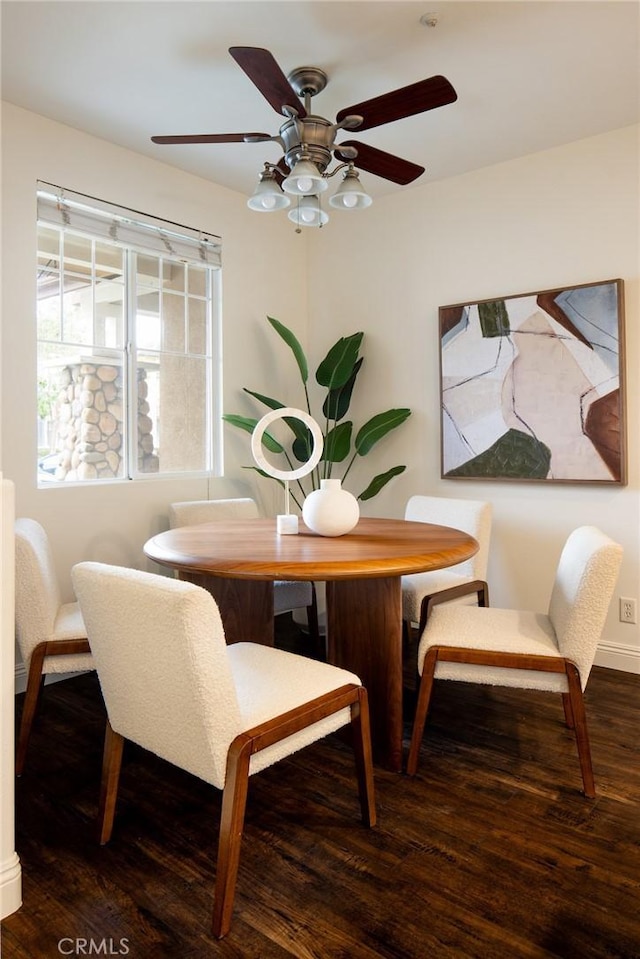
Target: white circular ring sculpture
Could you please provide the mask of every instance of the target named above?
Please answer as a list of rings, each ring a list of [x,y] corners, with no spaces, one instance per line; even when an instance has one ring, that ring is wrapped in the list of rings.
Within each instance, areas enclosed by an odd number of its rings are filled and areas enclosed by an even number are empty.
[[[320,426],[308,413],[296,408],[283,407],[268,413],[259,420],[253,431],[251,439],[251,448],[254,459],[259,467],[272,477],[285,481],[289,481],[301,478],[311,472],[319,462],[322,456],[324,440]],[[313,440],[313,447],[311,455],[308,461],[295,470],[283,470],[275,468],[267,461],[262,449],[262,437],[267,427],[276,420],[289,417],[301,420],[310,430]]]
[[[285,491],[285,505],[286,513],[277,516],[277,534],[298,534],[298,516],[289,514],[289,482],[302,477],[311,472],[319,462],[323,451],[324,439],[319,425],[309,414],[296,408],[285,407],[270,412],[258,421],[253,431],[251,439],[251,448],[254,459],[258,466],[269,476],[284,481]],[[262,448],[262,437],[267,427],[275,421],[288,416],[298,419],[306,425],[312,434],[313,446],[310,458],[296,470],[281,470],[274,467],[267,461]]]

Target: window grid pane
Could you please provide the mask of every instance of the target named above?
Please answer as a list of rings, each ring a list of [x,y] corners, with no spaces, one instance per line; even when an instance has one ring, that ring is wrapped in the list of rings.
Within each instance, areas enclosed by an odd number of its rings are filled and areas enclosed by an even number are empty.
[[[38,483],[70,481],[109,480],[185,472],[205,472],[211,469],[212,358],[210,353],[212,269],[156,255],[124,250],[119,244],[40,224],[38,228]],[[129,339],[132,344],[130,357],[124,347]],[[132,427],[129,442],[127,423]]]
[[[162,298],[162,350],[168,352],[175,352],[184,353],[186,349],[185,338],[185,295],[163,291]]]
[[[187,472],[202,472],[210,469],[211,447],[210,431],[211,403],[210,352],[207,348],[211,339],[206,280],[207,270],[196,268],[196,276],[200,275],[198,286],[206,294],[201,298],[187,296],[185,287],[191,289],[190,268],[169,258],[159,257],[157,274],[163,281],[162,290],[149,293],[150,276],[156,272],[149,258],[133,254],[137,262],[132,269],[136,284],[136,381],[139,399],[133,418],[132,451],[131,458],[137,465],[138,474]],[[195,314],[193,335],[188,313],[192,308]],[[195,350],[191,339],[198,343]],[[191,307],[192,300],[199,305]]]

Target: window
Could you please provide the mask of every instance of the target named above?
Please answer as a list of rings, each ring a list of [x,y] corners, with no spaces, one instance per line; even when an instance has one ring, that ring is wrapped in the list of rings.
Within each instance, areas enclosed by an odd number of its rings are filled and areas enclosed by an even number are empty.
[[[42,183],[38,184],[37,336],[38,342],[38,476],[39,484],[136,479],[143,477],[209,473],[219,467],[220,423],[219,332],[220,239]]]

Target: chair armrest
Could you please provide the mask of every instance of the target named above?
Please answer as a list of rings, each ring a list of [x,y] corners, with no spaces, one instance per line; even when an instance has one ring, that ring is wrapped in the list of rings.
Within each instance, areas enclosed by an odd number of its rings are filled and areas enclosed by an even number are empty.
[[[421,606],[419,629],[419,635],[423,632],[429,617],[434,606],[466,595],[477,594],[478,606],[485,607],[489,606],[489,591],[487,581],[475,580],[469,582],[450,587],[424,597]]]
[[[229,754],[243,752],[247,747],[251,755],[290,736],[340,710],[350,706],[356,712],[362,708],[367,709],[367,695],[363,687],[352,684],[347,684],[262,723],[237,735],[229,747]]]

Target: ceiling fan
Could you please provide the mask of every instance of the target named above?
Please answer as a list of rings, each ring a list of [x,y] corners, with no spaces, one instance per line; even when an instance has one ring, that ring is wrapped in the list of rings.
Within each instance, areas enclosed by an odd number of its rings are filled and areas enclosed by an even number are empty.
[[[366,130],[454,102],[458,96],[446,77],[435,76],[340,110],[334,123],[311,112],[310,100],[324,89],[328,81],[326,73],[318,67],[300,67],[285,76],[272,54],[264,48],[230,47],[229,53],[277,113],[286,117],[276,136],[259,132],[165,136],[154,136],[150,139],[156,144],[192,144],[277,141],[284,155],[276,164],[266,163],[258,189],[262,188],[260,199],[252,208],[266,211],[288,205],[290,201],[282,193],[281,187],[289,194],[304,198],[317,195],[327,187],[326,178],[337,171],[327,172],[333,156],[348,168],[340,200],[332,205],[350,208],[369,205],[371,200],[361,187],[353,167],[402,185],[410,183],[424,172],[424,167],[361,142],[348,139],[337,144],[336,137],[341,130]]]

